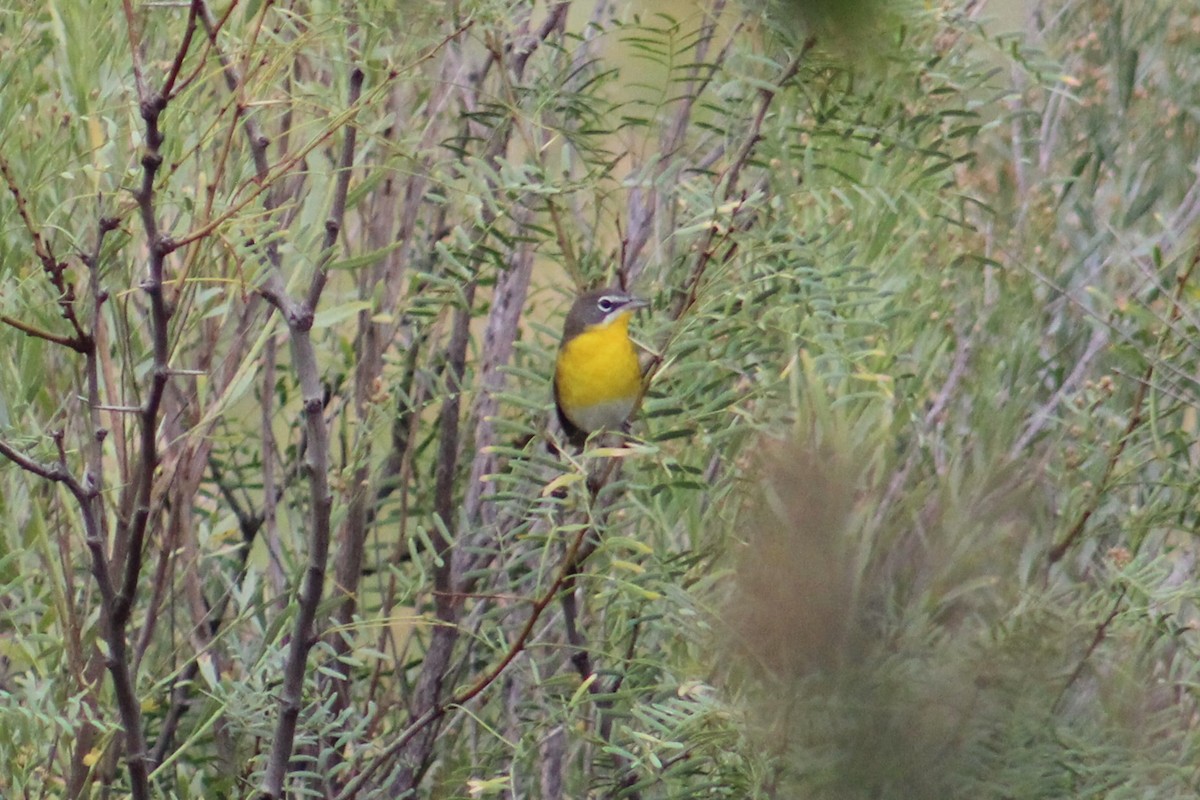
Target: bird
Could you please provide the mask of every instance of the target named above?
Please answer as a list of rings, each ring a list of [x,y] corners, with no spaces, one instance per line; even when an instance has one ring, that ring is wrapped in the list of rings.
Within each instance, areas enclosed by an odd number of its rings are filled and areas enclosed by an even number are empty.
[[[557,354],[553,384],[556,412],[567,439],[573,446],[582,447],[589,434],[599,430],[620,428],[631,416],[641,399],[643,391],[643,374],[637,348],[629,336],[629,323],[634,312],[650,304],[614,286],[584,292],[575,300],[565,319],[563,334]]]

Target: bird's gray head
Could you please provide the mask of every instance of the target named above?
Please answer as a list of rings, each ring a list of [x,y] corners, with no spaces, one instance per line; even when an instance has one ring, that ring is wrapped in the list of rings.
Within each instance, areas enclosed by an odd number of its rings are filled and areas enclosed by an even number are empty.
[[[568,340],[582,333],[590,327],[606,325],[617,319],[621,314],[631,312],[639,308],[646,307],[648,303],[618,288],[606,287],[585,292],[576,299],[567,315],[564,327],[563,340]]]

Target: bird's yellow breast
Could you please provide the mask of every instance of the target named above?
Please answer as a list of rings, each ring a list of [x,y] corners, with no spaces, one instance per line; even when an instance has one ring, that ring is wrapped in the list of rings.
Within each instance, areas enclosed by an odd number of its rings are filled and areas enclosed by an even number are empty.
[[[610,324],[593,326],[563,344],[559,351],[555,376],[556,392],[560,406],[570,421],[587,432],[603,427],[618,427],[632,412],[642,392],[640,364],[635,346],[627,334],[631,312],[618,315]]]

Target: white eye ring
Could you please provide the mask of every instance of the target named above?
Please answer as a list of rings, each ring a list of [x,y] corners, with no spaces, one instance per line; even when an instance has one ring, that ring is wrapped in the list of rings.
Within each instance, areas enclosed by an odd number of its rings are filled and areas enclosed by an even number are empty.
[[[598,300],[598,307],[602,312],[607,313],[611,311],[616,305],[615,301],[609,297],[603,297]]]

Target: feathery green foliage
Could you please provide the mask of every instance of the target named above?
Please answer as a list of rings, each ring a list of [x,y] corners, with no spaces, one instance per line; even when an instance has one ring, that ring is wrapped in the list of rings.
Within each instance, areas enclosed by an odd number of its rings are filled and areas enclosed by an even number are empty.
[[[632,798],[1193,796],[1200,781],[1195,768],[1197,353],[1199,12],[1167,2],[1037,3],[1020,33],[1001,32],[984,4],[864,4],[866,21],[780,3],[640,9],[490,0],[460,4],[129,4],[119,16],[97,3],[19,3],[0,14],[7,78],[0,101],[0,695],[0,783],[6,796],[623,797]],[[647,349],[649,391],[629,433],[595,438],[583,454],[551,447],[549,380],[562,313],[577,288],[620,282],[653,302],[634,330]]]

